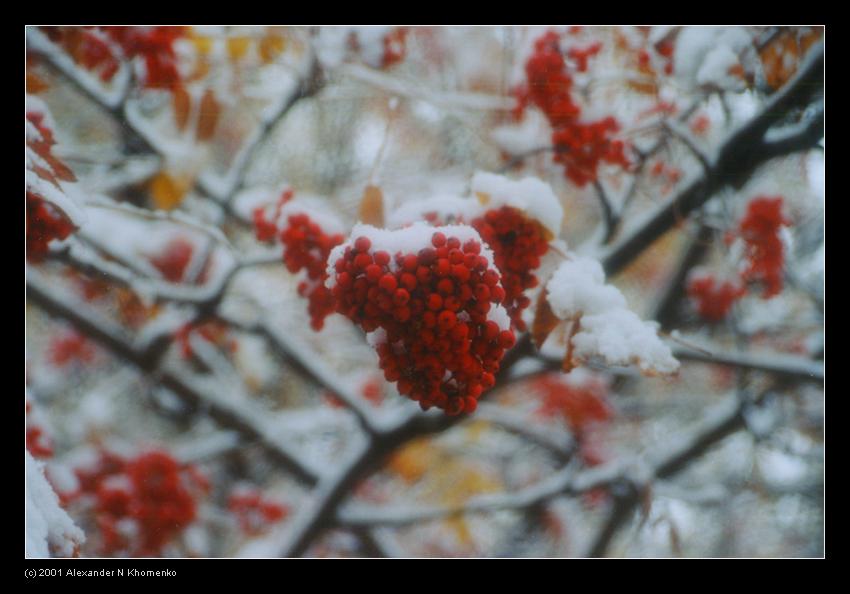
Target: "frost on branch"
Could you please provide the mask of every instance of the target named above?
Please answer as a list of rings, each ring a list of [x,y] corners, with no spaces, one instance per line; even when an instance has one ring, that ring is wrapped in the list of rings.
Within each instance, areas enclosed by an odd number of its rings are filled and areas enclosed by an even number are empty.
[[[636,364],[644,374],[672,374],[678,370],[679,364],[657,334],[658,323],[643,321],[627,307],[626,299],[616,287],[606,284],[603,269],[596,260],[573,255],[571,259],[562,263],[546,286],[549,303],[553,312],[559,319],[570,321],[572,325],[565,363],[567,368],[596,356],[601,357],[608,365],[625,365]]]
[[[53,555],[65,557],[73,556],[85,539],[83,532],[76,526],[68,515],[59,505],[59,498],[45,478],[43,463],[37,462],[28,451],[25,451],[25,553],[26,557],[49,557]]]
[[[492,253],[473,228],[463,225],[432,227],[424,223],[417,223],[397,231],[378,229],[368,225],[355,225],[349,240],[333,249],[328,260],[327,285],[332,291],[338,310],[369,334],[369,342],[376,348],[386,381],[396,382],[399,392],[419,402],[424,411],[435,405],[450,414],[475,411],[480,393],[493,386],[503,353],[516,342],[507,313],[501,304],[506,294]]]

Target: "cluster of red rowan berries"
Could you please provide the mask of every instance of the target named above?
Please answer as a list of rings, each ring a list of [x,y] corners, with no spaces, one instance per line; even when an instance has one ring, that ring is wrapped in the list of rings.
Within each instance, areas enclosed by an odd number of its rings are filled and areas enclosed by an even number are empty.
[[[186,27],[157,26],[147,27],[103,26],[102,30],[114,41],[120,45],[125,55],[129,58],[141,57],[145,64],[145,74],[142,82],[145,87],[152,88],[170,89],[180,84],[181,78],[177,65],[178,60],[174,45],[176,41],[185,35]]]
[[[782,226],[789,225],[790,221],[782,213],[783,201],[781,197],[758,196],[748,203],[747,209],[736,230],[727,235],[726,242],[731,242],[737,237],[743,241],[745,251],[746,265],[740,275],[740,279],[720,281],[709,273],[693,274],[688,282],[687,291],[695,303],[700,316],[711,322],[717,322],[726,318],[734,303],[747,293],[746,282],[760,282],[763,287],[762,297],[768,299],[780,293],[783,285],[784,248],[779,233]]]
[[[29,191],[26,194],[26,248],[27,258],[33,262],[39,262],[47,255],[49,243],[54,240],[61,240],[67,238],[75,229],[74,225],[60,212],[44,199]]]
[[[96,467],[91,470],[78,470],[79,490],[66,498],[72,500],[83,495],[94,497],[94,517],[100,532],[104,553],[110,555],[121,553],[136,556],[155,556],[161,554],[161,549],[193,521],[197,514],[196,496],[209,488],[209,483],[192,467],[186,467],[164,451],[150,451],[129,460],[110,452],[103,451]]]
[[[493,386],[503,353],[515,343],[514,333],[490,319],[491,308],[502,303],[506,295],[498,272],[481,252],[481,243],[474,239],[462,240],[436,230],[431,237],[431,244],[415,253],[391,253],[373,249],[369,237],[359,236],[332,265],[335,273],[332,291],[339,313],[349,318],[367,332],[382,331],[384,336],[375,346],[386,381],[397,382],[398,392],[418,402],[423,410],[436,406],[451,415],[475,411],[480,393]]]
[[[782,291],[783,281],[784,249],[779,233],[781,227],[791,223],[782,213],[783,201],[781,197],[758,196],[749,202],[747,210],[738,227],[738,235],[744,242],[748,264],[742,275],[743,280],[761,282],[764,287],[763,296],[768,299]]]
[[[502,275],[502,282],[505,292],[505,298],[502,302],[511,318],[512,323],[517,330],[522,331],[526,330],[526,324],[521,318],[523,310],[529,306],[530,300],[523,292],[537,286],[538,280],[534,272],[540,266],[541,258],[548,251],[549,243],[544,230],[540,223],[530,219],[517,209],[507,206],[494,210],[489,210],[482,216],[471,221],[471,226],[476,229],[485,243],[493,250],[495,263]]]
[[[89,70],[96,71],[103,82],[111,82],[120,67],[120,62],[109,42],[110,40],[119,46],[127,58],[141,57],[145,64],[145,72],[142,82],[145,87],[169,89],[180,83],[180,75],[177,66],[177,56],[174,47],[174,42],[185,34],[185,27],[156,26],[152,27],[113,26],[85,27],[61,27],[52,26],[41,28],[52,42],[62,46],[75,62]]]
[[[150,260],[151,264],[159,271],[166,280],[173,283],[177,283],[183,280],[187,267],[191,260],[194,250],[194,245],[186,239],[178,237],[168,242],[160,254],[153,256]]]
[[[282,207],[293,198],[292,190],[287,190],[282,195],[275,207],[275,214],[270,220],[265,217],[265,209],[261,207],[254,210],[253,216],[257,237],[262,241],[269,241],[277,237],[284,246],[283,259],[288,270],[293,274],[302,270],[306,271],[306,278],[299,283],[297,293],[308,300],[308,310],[311,320],[311,327],[318,332],[323,328],[325,318],[336,310],[333,297],[325,285],[327,260],[331,250],[344,241],[344,235],[337,233],[328,233],[305,213],[294,213],[288,216],[285,228],[278,230],[277,223]]]
[[[526,86],[517,91],[517,105],[515,116],[520,117],[529,103],[536,105],[546,116],[553,130],[552,141],[555,148],[554,160],[564,166],[567,177],[581,187],[597,179],[597,170],[601,162],[619,165],[627,169],[630,165],[625,153],[625,143],[612,137],[621,129],[616,119],[609,117],[594,122],[580,123],[581,108],[572,98],[573,79],[568,71],[560,46],[560,38],[557,32],[549,31],[536,41],[534,53],[527,62],[525,68],[527,80]],[[578,61],[578,67],[582,72],[587,66],[587,60],[601,50],[601,45],[595,44],[584,50],[572,50],[571,57]]]
[[[383,68],[387,68],[403,60],[406,52],[406,39],[410,29],[409,27],[396,27],[389,33],[384,36],[383,41],[384,51],[381,66]]]
[[[215,320],[199,323],[189,323],[182,326],[174,333],[175,342],[179,345],[181,354],[184,359],[189,359],[194,356],[194,352],[191,342],[190,337],[194,334],[211,343],[232,353],[236,351],[238,344],[228,333],[228,327],[219,321]]]
[[[36,458],[49,458],[53,456],[53,446],[50,437],[43,427],[35,420],[32,417],[33,410],[32,403],[27,395],[25,402],[26,421],[25,442],[25,446],[32,456]]]
[[[53,339],[48,347],[47,356],[48,360],[54,365],[60,367],[67,365],[74,361],[82,363],[90,363],[94,359],[95,353],[93,345],[86,337],[75,330],[70,330]]]
[[[289,507],[264,497],[261,492],[255,490],[234,492],[227,499],[227,509],[236,516],[240,530],[247,535],[254,536],[265,532],[270,525],[281,521],[286,518],[289,513]]]
[[[738,283],[731,280],[718,280],[713,275],[706,273],[691,276],[687,284],[687,293],[695,303],[699,314],[702,318],[710,322],[719,322],[726,318],[735,302],[746,294],[746,288]]]

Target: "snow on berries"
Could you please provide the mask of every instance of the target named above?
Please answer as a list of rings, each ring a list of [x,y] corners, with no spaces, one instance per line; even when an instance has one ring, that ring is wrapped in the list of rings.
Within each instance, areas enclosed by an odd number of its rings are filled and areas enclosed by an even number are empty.
[[[356,225],[347,241],[332,250],[328,263],[328,287],[336,300],[337,310],[367,332],[387,381],[395,382],[400,393],[418,402],[423,411],[435,406],[452,415],[476,410],[478,396],[493,386],[502,356],[516,342],[507,313],[501,304],[505,298],[502,276],[494,264],[493,254],[473,228],[462,225],[435,227],[419,222],[398,231],[378,229],[368,225]]]
[[[763,297],[767,299],[781,293],[783,284],[784,248],[779,234],[782,227],[790,225],[790,221],[782,214],[783,202],[782,197],[758,196],[750,201],[745,214],[738,227],[737,234],[744,242],[747,264],[742,273],[742,279],[747,282],[759,282],[763,284]]]
[[[332,248],[344,241],[343,226],[333,215],[324,211],[318,201],[307,198],[293,199],[294,193],[286,189],[272,209],[271,217],[268,207],[259,207],[252,212],[257,236],[262,242],[277,238],[284,245],[283,260],[288,270],[294,274],[303,271],[302,278],[298,285],[298,294],[307,299],[312,328],[317,331],[323,328],[325,318],[333,312],[335,308],[332,296],[325,285],[327,259]]]
[[[562,320],[570,321],[572,325],[565,364],[569,367],[595,356],[601,357],[608,365],[625,365],[636,364],[644,374],[672,374],[678,370],[679,364],[669,349],[657,335],[658,326],[657,322],[645,322],[628,309],[625,298],[617,288],[605,283],[605,276],[601,265],[594,259],[571,255],[571,259],[564,261],[555,272],[546,287],[548,301],[553,313]]]
[[[494,261],[502,276],[502,284],[505,290],[504,305],[516,330],[523,331],[527,328],[521,314],[531,304],[524,292],[539,285],[534,271],[540,266],[541,258],[547,253],[550,241],[560,233],[564,210],[549,185],[536,178],[529,177],[519,180],[512,180],[504,176],[479,171],[472,177],[471,188],[474,198],[462,198],[450,196],[438,196],[422,201],[413,201],[404,205],[390,216],[390,224],[397,226],[423,219],[433,224],[466,223],[475,229],[494,254]]]

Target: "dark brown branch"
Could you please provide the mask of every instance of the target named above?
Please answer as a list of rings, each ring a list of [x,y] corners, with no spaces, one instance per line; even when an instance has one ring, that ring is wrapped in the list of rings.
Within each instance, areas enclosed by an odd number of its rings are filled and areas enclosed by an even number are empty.
[[[722,188],[728,185],[738,186],[748,179],[758,167],[777,155],[776,151],[765,147],[764,137],[769,128],[780,121],[795,109],[804,108],[823,87],[824,64],[823,45],[818,43],[812,50],[793,79],[779,92],[770,98],[762,110],[752,119],[733,133],[720,147],[710,169],[692,180],[676,194],[606,252],[602,260],[607,274],[612,275],[620,271],[663,235],[692,212],[703,205]]]

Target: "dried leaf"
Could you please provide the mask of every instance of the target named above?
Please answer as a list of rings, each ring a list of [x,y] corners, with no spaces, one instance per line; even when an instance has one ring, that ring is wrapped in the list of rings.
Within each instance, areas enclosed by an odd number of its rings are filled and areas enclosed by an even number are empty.
[[[631,79],[627,82],[627,86],[632,90],[638,93],[648,95],[656,95],[658,92],[658,87],[655,81],[647,79]]]
[[[561,321],[553,312],[547,298],[546,290],[542,290],[539,295],[536,306],[534,319],[531,328],[531,336],[536,348],[540,350],[542,346],[550,334]]]
[[[185,130],[188,123],[190,108],[191,110],[191,97],[187,90],[181,85],[174,88],[172,96],[174,114],[177,127],[181,131]]]
[[[26,72],[26,82],[25,80],[26,93],[31,94],[37,94],[49,88],[48,84],[43,79],[33,72]]]
[[[384,223],[384,218],[383,195],[381,191],[377,186],[370,185],[365,188],[362,200],[361,201],[359,213],[360,221],[378,227],[383,227]]]
[[[573,338],[580,331],[581,323],[581,313],[573,319],[567,342],[567,350],[562,365],[562,370],[565,374],[571,372],[576,366],[573,360],[574,347],[573,342]]]
[[[196,136],[199,141],[207,141],[214,135],[220,113],[220,105],[216,99],[214,93],[211,89],[207,89],[204,93],[200,103],[198,124]]]
[[[486,193],[480,192],[476,192],[476,196],[480,204],[484,205],[484,206],[488,205],[491,199],[490,195]]]
[[[283,52],[286,46],[286,39],[282,36],[270,33],[261,39],[258,48],[261,59],[264,63],[270,63],[282,52]]]
[[[759,54],[762,64],[766,84],[773,89],[779,89],[794,75],[798,67],[800,60],[811,46],[821,37],[822,31],[821,27],[814,27],[801,35],[799,31],[789,30],[778,35],[767,45],[760,50]]]

